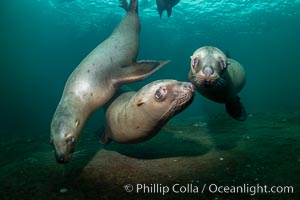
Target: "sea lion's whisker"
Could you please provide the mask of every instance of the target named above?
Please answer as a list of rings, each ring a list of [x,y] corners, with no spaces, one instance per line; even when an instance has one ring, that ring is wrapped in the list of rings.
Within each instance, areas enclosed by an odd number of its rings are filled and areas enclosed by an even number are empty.
[[[87,151],[85,148],[84,150],[80,150],[73,152],[73,155],[80,154],[84,152],[88,152]]]
[[[221,78],[218,78],[216,82],[217,84],[217,86],[221,86],[221,87],[225,86],[225,80]]]

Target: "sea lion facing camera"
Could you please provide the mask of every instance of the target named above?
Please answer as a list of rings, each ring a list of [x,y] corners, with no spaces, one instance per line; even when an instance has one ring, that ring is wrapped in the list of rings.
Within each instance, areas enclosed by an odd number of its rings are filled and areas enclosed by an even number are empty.
[[[122,0],[120,5],[127,10],[127,14],[109,37],[94,49],[77,67],[69,77],[65,86],[62,97],[54,114],[51,124],[51,139],[55,152],[57,162],[61,163],[65,163],[69,161],[73,153],[80,134],[87,120],[93,112],[107,102],[114,94],[119,87],[124,84],[141,80],[147,77],[153,73],[168,62],[150,61],[144,61],[136,62],[139,46],[140,23],[138,13],[138,0],[130,0],[129,6],[126,0]]]
[[[136,143],[145,141],[155,136],[167,121],[175,115],[183,110],[192,102],[194,94],[194,87],[191,83],[185,82],[179,82],[175,80],[157,80],[145,86],[137,92],[127,92],[118,97],[109,107],[106,113],[106,126],[104,132],[102,133],[100,141],[105,144],[109,143],[112,140],[118,143]]]
[[[246,112],[243,105],[240,101],[240,99],[237,94],[241,91],[244,86],[245,82],[245,72],[241,64],[234,60],[226,57],[224,53],[219,49],[215,47],[210,46],[206,46],[196,50],[191,57],[191,64],[189,73],[188,78],[195,86],[198,92],[209,99],[219,103],[224,103],[226,106],[226,110],[229,115],[238,120],[242,121],[246,120]]]

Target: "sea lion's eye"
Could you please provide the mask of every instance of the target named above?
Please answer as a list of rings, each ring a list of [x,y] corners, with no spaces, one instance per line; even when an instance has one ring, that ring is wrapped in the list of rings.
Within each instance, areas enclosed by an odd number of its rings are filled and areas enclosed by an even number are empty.
[[[162,91],[161,93],[160,89],[156,91],[155,96],[156,99],[161,99],[163,96]]]
[[[167,88],[163,87],[160,87],[160,88],[156,90],[155,95],[154,95],[156,100],[158,101],[162,101],[165,100],[165,99],[167,95],[167,91],[168,93]]]
[[[73,136],[68,137],[66,140],[65,140],[67,144],[71,144],[75,142],[75,137]]]

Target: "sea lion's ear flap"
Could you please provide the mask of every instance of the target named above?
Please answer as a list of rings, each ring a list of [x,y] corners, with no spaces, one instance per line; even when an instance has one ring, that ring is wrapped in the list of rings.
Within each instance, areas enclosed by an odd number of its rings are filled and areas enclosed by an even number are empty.
[[[228,59],[226,62],[226,66],[229,66],[230,65],[230,61]]]
[[[139,99],[136,103],[136,104],[138,107],[144,104],[146,102],[142,99]]]

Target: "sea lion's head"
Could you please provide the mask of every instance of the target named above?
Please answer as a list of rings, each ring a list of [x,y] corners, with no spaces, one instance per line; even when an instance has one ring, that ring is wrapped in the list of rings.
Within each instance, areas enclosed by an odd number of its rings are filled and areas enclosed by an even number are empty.
[[[143,108],[145,112],[149,113],[148,117],[158,121],[157,125],[161,127],[163,125],[173,116],[177,114],[186,108],[192,102],[194,95],[194,87],[192,83],[186,82],[181,82],[174,80],[170,80],[161,80],[155,81],[145,86],[140,90],[137,99],[136,97],[136,102],[137,106]],[[150,120],[149,120],[147,120],[151,123],[155,122]]]
[[[221,78],[220,77],[226,68],[228,64],[227,58],[226,57],[224,53],[219,49],[215,47],[210,46],[206,46],[196,50],[191,57],[191,63],[189,76],[189,80],[195,84],[196,86],[213,87],[220,84],[223,84],[223,79]]]
[[[56,159],[58,163],[64,164],[68,162],[71,158],[75,149],[79,136],[81,132],[83,123],[79,115],[77,115],[78,111],[75,109],[70,109],[71,104],[67,105],[63,105],[59,106],[54,115],[52,120],[51,127],[51,135],[50,142],[53,146]],[[65,103],[60,103],[63,104]]]

